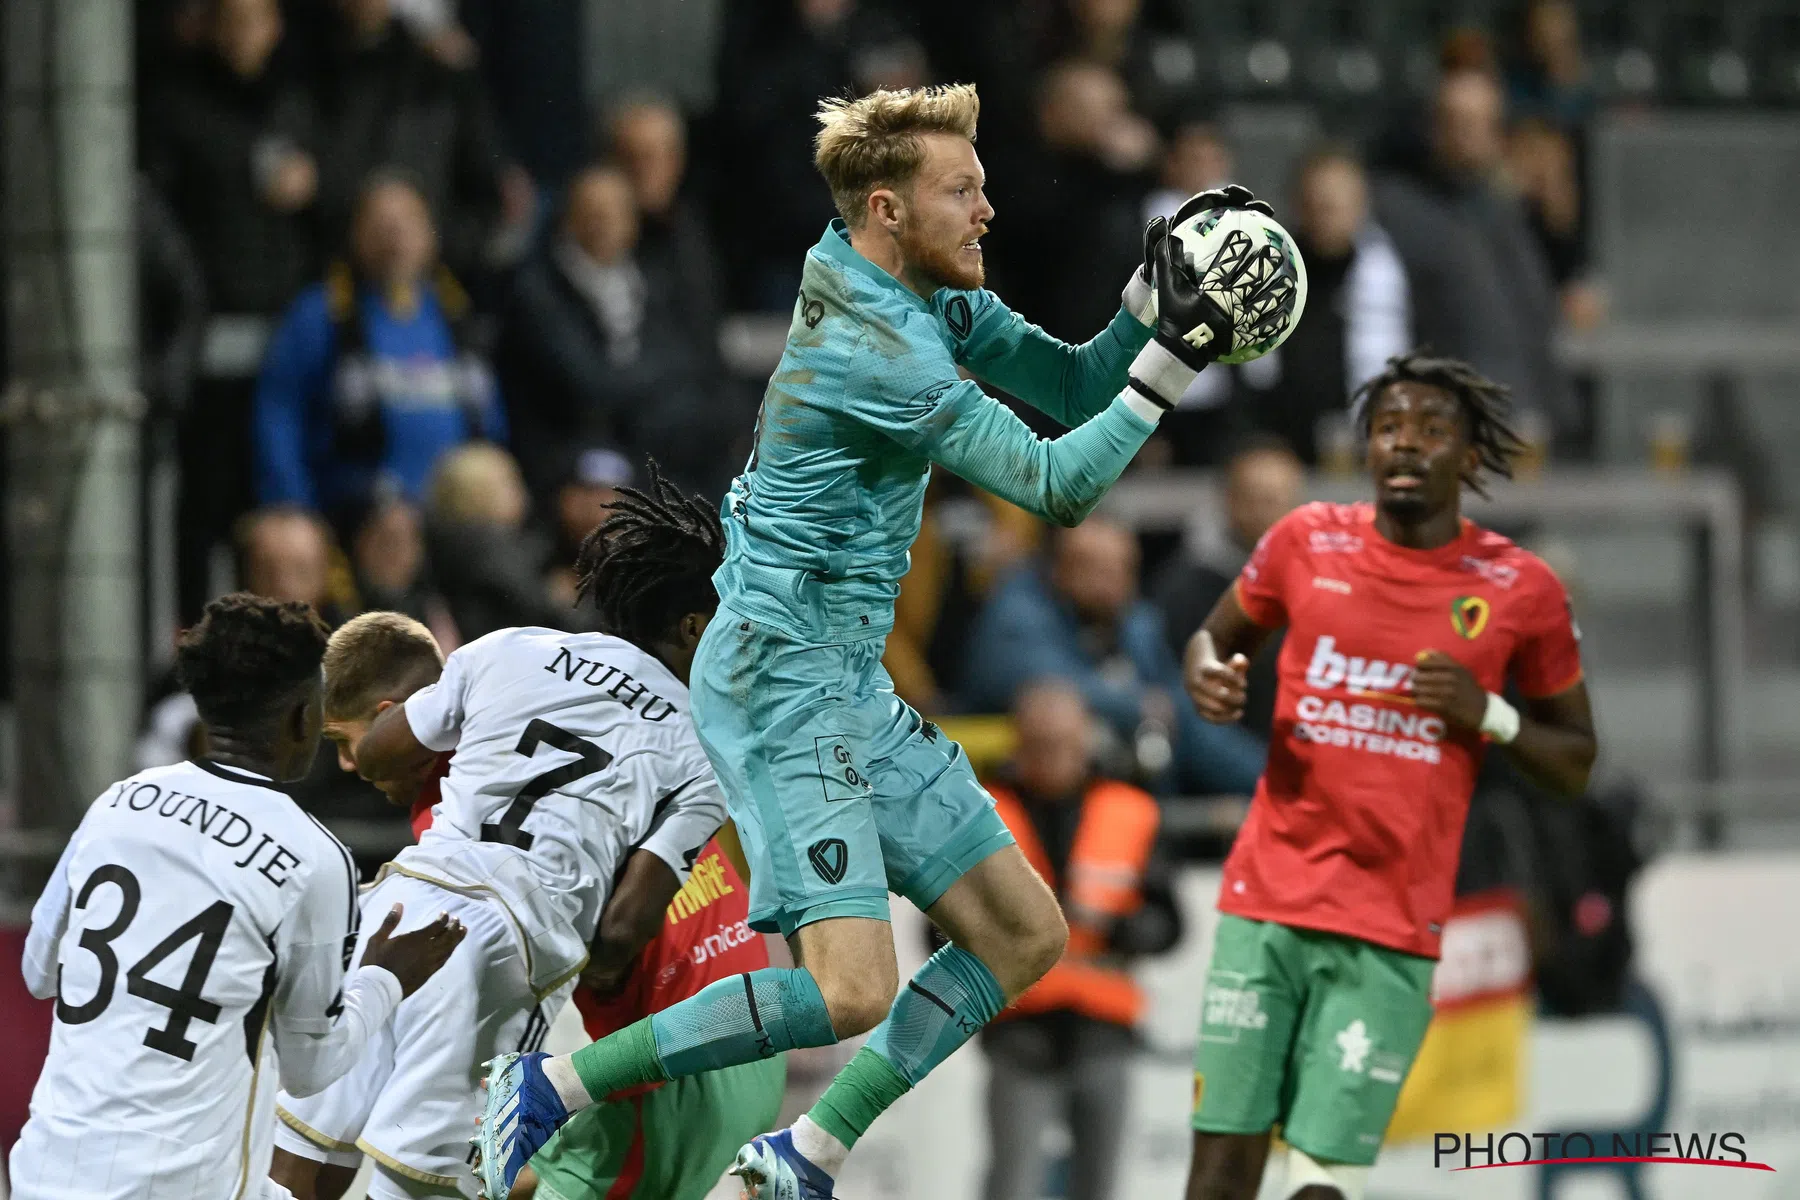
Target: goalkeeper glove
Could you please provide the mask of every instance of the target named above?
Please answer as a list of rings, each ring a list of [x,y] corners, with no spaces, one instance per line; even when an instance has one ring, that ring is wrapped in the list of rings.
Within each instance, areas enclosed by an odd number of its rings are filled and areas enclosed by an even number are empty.
[[[1141,324],[1154,330],[1157,319],[1157,304],[1154,263],[1157,246],[1166,239],[1169,225],[1165,218],[1158,216],[1150,220],[1145,226],[1143,244],[1144,252],[1142,265],[1134,270],[1122,294],[1122,307]]]
[[[1272,218],[1274,214],[1272,207],[1266,202],[1258,199],[1245,187],[1235,184],[1228,184],[1219,188],[1207,190],[1196,194],[1183,204],[1174,217],[1173,224],[1178,226],[1196,213],[1210,209],[1245,209],[1255,211]]]
[[[1156,316],[1154,337],[1135,358],[1130,369],[1130,387],[1163,411],[1172,410],[1199,371],[1220,354],[1228,352],[1232,343],[1231,319],[1200,287],[1199,280],[1184,260],[1175,238],[1165,237],[1155,246]]]

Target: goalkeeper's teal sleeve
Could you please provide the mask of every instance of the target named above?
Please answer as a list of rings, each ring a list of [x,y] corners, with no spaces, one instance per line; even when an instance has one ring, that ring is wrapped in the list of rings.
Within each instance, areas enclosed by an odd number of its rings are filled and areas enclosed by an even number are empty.
[[[1117,395],[1099,413],[1075,429],[1055,439],[1040,439],[1015,413],[970,381],[949,381],[908,398],[893,397],[879,377],[852,381],[852,391],[880,398],[859,408],[858,417],[911,451],[954,472],[959,477],[1043,519],[1068,527],[1080,523],[1095,507],[1155,429],[1155,413],[1133,403],[1130,393]]]
[[[1105,409],[1125,385],[1128,365],[1151,337],[1153,331],[1121,308],[1107,327],[1089,341],[1078,346],[1060,341],[993,298],[958,349],[957,362],[970,374],[1027,403],[1063,425],[1078,426]]]

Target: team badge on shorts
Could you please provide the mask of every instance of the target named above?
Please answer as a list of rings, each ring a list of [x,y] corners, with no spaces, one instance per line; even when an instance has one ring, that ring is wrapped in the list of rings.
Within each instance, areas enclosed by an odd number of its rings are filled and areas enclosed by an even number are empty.
[[[825,883],[835,886],[841,882],[847,873],[848,863],[847,845],[842,839],[828,838],[812,843],[807,852],[808,858],[815,871]]]
[[[1459,596],[1452,601],[1450,614],[1453,627],[1458,635],[1467,640],[1474,640],[1484,631],[1492,608],[1486,599],[1478,596]]]

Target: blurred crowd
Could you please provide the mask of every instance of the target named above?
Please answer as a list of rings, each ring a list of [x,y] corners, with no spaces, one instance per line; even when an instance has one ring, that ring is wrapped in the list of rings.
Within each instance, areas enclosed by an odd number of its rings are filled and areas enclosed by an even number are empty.
[[[716,497],[745,459],[761,382],[729,367],[720,340],[727,313],[788,313],[805,253],[834,213],[810,160],[816,100],[841,92],[971,79],[982,87],[981,153],[997,215],[985,244],[990,287],[1057,336],[1082,341],[1109,320],[1147,219],[1238,175],[1230,102],[1266,93],[1309,102],[1324,139],[1300,150],[1273,200],[1309,264],[1306,317],[1280,351],[1245,367],[1208,369],[1142,455],[1138,468],[1217,467],[1223,502],[1178,539],[1147,540],[1101,518],[1056,532],[938,472],[885,655],[899,694],[925,714],[1013,713],[1017,748],[993,782],[1005,818],[1070,907],[1075,954],[984,1040],[994,1071],[992,1198],[1035,1196],[1044,1171],[1040,1130],[1060,1114],[1075,1137],[1068,1196],[1098,1200],[1109,1193],[1138,993],[1124,965],[1179,938],[1155,796],[1251,792],[1269,731],[1278,641],[1253,663],[1248,720],[1230,729],[1201,723],[1180,688],[1181,651],[1265,530],[1299,501],[1308,468],[1354,469],[1347,399],[1391,354],[1425,342],[1512,386],[1538,451],[1580,454],[1587,426],[1581,390],[1554,362],[1552,335],[1604,319],[1604,294],[1589,271],[1582,169],[1588,124],[1603,93],[1571,0],[1498,3],[1490,27],[1423,26],[1424,73],[1389,70],[1358,16],[1386,6],[1339,5],[1314,54],[1281,28],[1297,6],[1131,0],[723,0],[719,12],[710,110],[685,110],[666,94],[588,86],[583,0],[137,0],[143,381],[177,478],[180,619],[231,586],[311,604],[334,624],[367,609],[399,609],[429,624],[446,650],[508,624],[582,627],[571,570],[575,547],[652,456],[684,484]],[[193,705],[161,679],[137,749],[143,766],[193,753]],[[382,819],[382,799],[342,770],[328,747],[300,791],[323,817]],[[1105,895],[1079,895],[1084,873],[1130,881]]]
[[[1027,317],[1074,341],[1105,325],[1148,218],[1236,175],[1223,95],[1196,63],[1190,8],[1174,0],[976,0],[958,5],[867,0],[739,0],[721,5],[710,111],[631,89],[587,103],[580,0],[139,0],[141,242],[146,382],[179,469],[178,570],[182,619],[231,585],[310,602],[336,620],[375,606],[412,612],[450,647],[507,624],[579,625],[569,567],[575,546],[652,456],[686,485],[716,496],[745,458],[760,382],[729,369],[719,337],[726,313],[788,311],[805,251],[834,213],[810,162],[814,104],[830,93],[971,78],[982,86],[981,151],[997,216],[987,249],[990,285]],[[1206,727],[1180,695],[1180,650],[1265,528],[1297,501],[1305,468],[1343,466],[1353,452],[1345,401],[1390,354],[1424,341],[1512,385],[1543,448],[1579,445],[1581,397],[1550,354],[1555,329],[1602,319],[1601,291],[1588,276],[1580,162],[1596,92],[1569,0],[1528,0],[1493,28],[1434,32],[1435,70],[1407,99],[1316,122],[1335,137],[1299,153],[1277,207],[1307,257],[1311,293],[1303,322],[1282,350],[1250,365],[1206,371],[1142,456],[1139,469],[1221,467],[1227,482],[1220,518],[1156,546],[1102,520],[1055,533],[939,474],[886,659],[901,695],[928,714],[1006,711],[1025,686],[1052,676],[1076,688],[1097,731],[1096,761],[1158,793],[1248,793],[1260,764],[1273,679],[1259,664],[1261,726]],[[144,753],[174,754],[185,730],[177,697],[155,710]],[[1288,70],[1267,54],[1251,74]]]

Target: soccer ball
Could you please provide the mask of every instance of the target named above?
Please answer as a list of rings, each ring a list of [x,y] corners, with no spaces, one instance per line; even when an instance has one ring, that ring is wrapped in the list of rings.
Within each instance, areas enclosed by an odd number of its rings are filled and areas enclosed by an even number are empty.
[[[1232,346],[1214,361],[1235,365],[1258,359],[1283,343],[1297,326],[1305,307],[1308,278],[1302,257],[1290,234],[1275,220],[1251,209],[1217,208],[1197,211],[1170,230],[1170,235],[1207,293],[1232,320]]]

